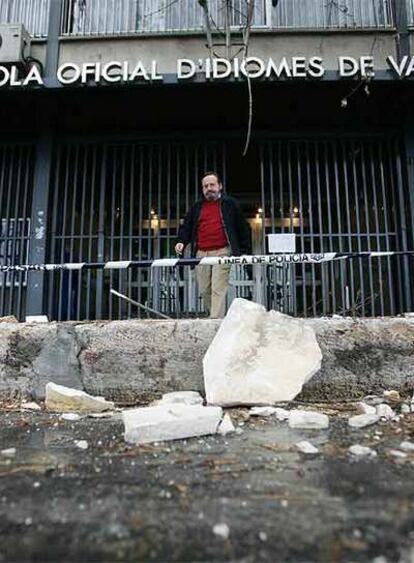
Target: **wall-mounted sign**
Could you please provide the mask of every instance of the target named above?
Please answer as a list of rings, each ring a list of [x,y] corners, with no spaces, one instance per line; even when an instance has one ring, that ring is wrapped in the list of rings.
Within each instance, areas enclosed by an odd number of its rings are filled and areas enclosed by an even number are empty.
[[[179,82],[191,81],[201,76],[205,81],[243,80],[248,78],[261,80],[312,79],[322,79],[327,71],[323,58],[317,56],[305,57],[261,58],[252,56],[245,59],[235,59],[231,61],[222,58],[212,59],[199,59],[195,60],[184,58],[176,60],[176,77]],[[154,60],[148,63],[140,61],[133,63],[129,61],[87,62],[80,64],[68,62],[59,66],[56,77],[58,82],[64,86],[74,85],[120,84],[161,82],[166,78],[159,68],[159,62]],[[338,78],[353,78],[357,77],[374,79],[377,66],[373,56],[362,56],[358,58],[347,56],[338,56],[336,72]],[[34,65],[24,74],[18,66],[0,66],[0,87],[23,87],[44,85],[44,80],[38,67]],[[399,61],[389,55],[380,67],[382,71],[385,67],[394,78],[408,78],[414,75],[414,57],[405,56]]]

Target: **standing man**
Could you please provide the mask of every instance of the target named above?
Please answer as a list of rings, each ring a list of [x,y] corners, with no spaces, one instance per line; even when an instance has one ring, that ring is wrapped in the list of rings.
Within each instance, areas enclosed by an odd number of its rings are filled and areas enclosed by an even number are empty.
[[[186,245],[191,243],[192,255],[201,258],[211,256],[237,256],[251,253],[250,228],[244,217],[237,201],[233,198],[223,193],[223,188],[219,175],[215,172],[206,172],[202,178],[202,189],[203,197],[195,203],[188,213],[179,231],[175,251],[181,255]],[[218,265],[214,266],[196,266],[198,285],[211,318],[224,318],[226,297],[230,269],[231,265]]]

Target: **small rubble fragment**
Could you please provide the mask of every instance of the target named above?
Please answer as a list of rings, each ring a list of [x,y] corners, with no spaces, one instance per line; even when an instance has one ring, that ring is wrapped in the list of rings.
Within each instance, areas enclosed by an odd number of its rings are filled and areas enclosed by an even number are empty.
[[[319,450],[314,445],[307,441],[302,441],[295,444],[299,451],[305,454],[315,454],[319,453]]]
[[[85,440],[75,440],[74,442],[75,446],[79,448],[80,449],[84,450],[88,449],[88,442]]]
[[[388,420],[392,419],[395,415],[394,411],[392,410],[390,406],[385,403],[383,403],[376,406],[376,413],[380,418],[384,418]]]
[[[287,420],[289,417],[290,411],[286,409],[278,407],[266,406],[252,407],[249,411],[249,416],[257,416],[266,417],[275,416],[278,421],[281,422]]]
[[[114,403],[106,400],[102,397],[96,396],[92,396],[83,391],[70,388],[50,382],[46,383],[46,406],[49,410],[61,412],[99,412],[114,409]]]
[[[387,391],[384,391],[383,395],[384,397],[385,398],[392,403],[398,403],[402,400],[399,392],[395,390],[391,390]]]
[[[153,403],[153,406],[168,404],[199,405],[202,405],[204,401],[202,396],[198,392],[194,391],[179,391],[177,392],[172,392],[163,394],[161,399]]]
[[[394,457],[403,459],[407,458],[407,453],[398,450],[391,449],[388,453]]]
[[[406,441],[402,441],[399,447],[402,450],[409,452],[414,452],[414,442]]]
[[[289,410],[277,407],[276,406],[276,411],[275,413],[277,420],[281,422],[289,419],[290,412]]]
[[[376,408],[373,406],[369,405],[366,403],[362,401],[356,404],[356,407],[359,413],[362,414],[376,414]]]
[[[222,538],[223,540],[227,540],[228,539],[230,534],[230,530],[229,526],[225,523],[221,523],[214,525],[212,530],[215,535]]]
[[[207,407],[199,405],[161,405],[127,410],[122,411],[122,417],[125,427],[125,441],[136,444],[188,438],[216,433],[222,418],[222,407]]]
[[[3,456],[8,458],[12,458],[15,457],[16,453],[16,448],[12,447],[13,448],[9,448],[1,450],[0,453]]]
[[[260,406],[256,407],[252,407],[249,411],[249,416],[256,416],[267,417],[271,416],[276,413],[276,408],[271,406]]]
[[[363,428],[367,426],[372,425],[378,422],[381,418],[376,414],[359,414],[361,415],[356,415],[348,419],[348,424],[353,428]]]
[[[37,410],[35,411],[41,410],[41,406],[34,402],[29,402],[23,401],[21,404],[21,408],[25,410]]]
[[[208,404],[224,406],[252,405],[267,405],[282,401],[290,401],[301,391],[304,384],[320,369],[322,354],[313,329],[303,321],[272,310],[268,312],[263,306],[237,297],[232,303],[227,314],[206,353],[203,362],[205,390]]]
[[[348,450],[350,454],[359,457],[377,457],[377,452],[374,450],[368,447],[357,444],[349,447]]]
[[[61,419],[69,421],[77,421],[81,419],[81,417],[79,414],[75,413],[63,413],[60,417]]]
[[[230,433],[232,433],[236,430],[231,419],[230,414],[226,413],[221,421],[217,430],[217,433],[224,436]]]
[[[329,427],[329,418],[326,414],[311,411],[299,410],[291,410],[288,421],[291,428],[306,429],[324,429]]]
[[[411,411],[410,406],[408,404],[405,404],[401,405],[401,413],[404,414],[409,414]]]

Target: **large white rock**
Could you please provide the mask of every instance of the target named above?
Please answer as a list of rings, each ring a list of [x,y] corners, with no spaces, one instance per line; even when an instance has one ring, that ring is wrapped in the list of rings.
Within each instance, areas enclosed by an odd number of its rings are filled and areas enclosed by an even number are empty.
[[[114,408],[114,403],[107,401],[102,397],[96,396],[92,396],[80,390],[70,388],[50,382],[46,383],[46,397],[45,401],[46,407],[50,410],[61,412],[99,412],[112,409]]]
[[[203,363],[206,395],[208,404],[225,406],[244,405],[267,405],[282,401],[290,401],[301,391],[303,384],[307,381],[320,369],[322,355],[313,330],[302,321],[274,311],[267,312],[264,307],[253,302],[238,298],[233,301],[229,310],[205,355]]]
[[[198,405],[180,405],[163,405],[126,410],[122,411],[122,417],[125,427],[125,442],[140,444],[144,443],[187,438],[211,434],[215,434],[219,428],[223,413],[221,407],[206,407]]]

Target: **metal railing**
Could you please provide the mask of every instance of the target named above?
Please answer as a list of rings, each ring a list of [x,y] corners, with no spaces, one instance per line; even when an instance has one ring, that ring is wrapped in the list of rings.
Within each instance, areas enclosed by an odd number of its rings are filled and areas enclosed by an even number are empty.
[[[174,2],[163,0],[95,0],[65,0],[62,22],[62,34],[73,36],[133,34],[138,33],[170,33],[190,31],[201,31],[203,27],[203,12],[197,0],[178,0]],[[274,6],[272,0],[256,0],[252,26],[273,29],[288,29],[383,28],[392,26],[392,18],[390,0],[281,0]],[[222,28],[225,18],[225,9],[223,0],[210,0],[210,7],[213,27]],[[236,28],[242,27],[246,21],[246,0],[234,0],[232,10],[232,25]]]
[[[383,28],[392,26],[393,20],[390,0],[289,0],[289,2],[279,1],[276,7],[272,9],[272,28],[324,28],[328,29],[335,28]]]
[[[414,27],[414,0],[406,0],[407,6],[407,18],[408,24],[410,27]]]
[[[0,0],[0,23],[22,23],[33,37],[43,37],[47,35],[48,31],[48,27],[50,6],[50,0]]]

